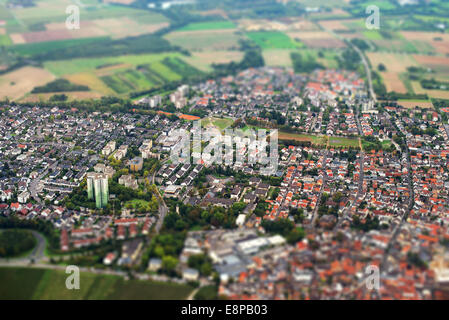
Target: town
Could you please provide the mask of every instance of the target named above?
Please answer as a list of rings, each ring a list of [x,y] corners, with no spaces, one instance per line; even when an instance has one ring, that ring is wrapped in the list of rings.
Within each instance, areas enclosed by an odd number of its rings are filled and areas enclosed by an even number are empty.
[[[38,230],[47,237],[47,251],[28,260],[20,259],[22,264],[72,264],[113,272],[124,272],[129,277],[184,283],[196,283],[197,287],[215,286],[216,295],[233,299],[433,299],[446,295],[449,279],[449,256],[446,249],[449,244],[449,106],[437,106],[433,109],[405,108],[399,103],[374,102],[363,79],[354,71],[327,69],[299,75],[287,68],[262,67],[248,69],[231,76],[179,87],[166,95],[145,96],[137,100],[131,112],[103,112],[61,107],[50,108],[12,103],[0,106],[0,227],[12,225]],[[182,139],[173,133],[180,128],[190,133],[199,119],[203,128],[254,130],[278,130],[277,170],[267,172],[264,166],[246,161],[234,161],[217,165],[199,160],[175,164],[170,156]],[[367,267],[373,266],[380,270],[380,289],[366,287]],[[233,151],[230,158],[248,158],[251,148],[247,145]],[[207,144],[202,142],[199,149],[204,150]]]

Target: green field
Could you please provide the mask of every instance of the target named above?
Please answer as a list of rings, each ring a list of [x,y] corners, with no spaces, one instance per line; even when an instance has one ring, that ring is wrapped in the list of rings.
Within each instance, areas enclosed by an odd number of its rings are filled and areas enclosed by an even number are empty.
[[[364,31],[363,34],[365,37],[366,38],[370,40],[382,40],[383,38],[381,34],[377,31],[373,30],[368,30],[370,31]]]
[[[329,146],[334,147],[348,147],[359,148],[359,140],[356,138],[336,137],[329,137]]]
[[[232,29],[236,28],[236,26],[233,22],[229,21],[213,21],[209,22],[205,22],[191,23],[177,30],[180,31],[187,31],[206,30],[211,30],[228,29]]]
[[[327,50],[306,48],[302,48],[297,51],[303,56],[304,60],[315,60],[319,63],[328,68],[338,68],[338,62],[339,52],[336,50]]]
[[[110,75],[102,76],[101,79],[105,84],[119,94],[126,93],[132,91],[136,91],[148,89],[152,87],[161,85],[168,82],[180,80],[192,76],[201,74],[198,70],[189,65],[182,60],[176,57],[166,57],[161,61],[157,61],[149,64],[139,65],[138,69],[129,69],[121,70]]]
[[[220,129],[221,130],[223,130],[233,124],[234,121],[232,119],[226,118],[205,118],[207,119],[202,119],[202,125],[205,127],[209,126],[211,124]]]
[[[263,49],[292,49],[296,48],[301,47],[301,44],[292,40],[285,34],[281,32],[271,31],[259,31],[255,32],[249,32],[245,34],[249,39],[253,41]]]
[[[108,39],[108,37],[96,37],[92,38],[86,38],[65,40],[44,42],[33,43],[16,45],[11,49],[18,54],[26,56],[30,56],[35,54],[39,54],[62,48],[66,48],[77,45],[84,45],[101,40]]]
[[[12,42],[8,35],[0,35],[0,46],[9,46],[13,43]]]
[[[62,270],[58,270],[27,268],[0,268],[0,299],[6,300],[10,299],[29,300],[84,299],[116,299],[121,300],[136,299],[141,300],[162,299],[185,299],[193,288],[187,285],[182,285],[158,282],[134,280],[125,281],[122,277],[111,275],[103,275],[81,272],[80,277],[80,290],[68,290],[64,284],[68,275]]]
[[[138,65],[152,63],[160,61],[167,57],[181,55],[178,53],[162,53],[160,54],[127,55],[112,57],[90,58],[83,58],[67,60],[51,61],[44,63],[44,67],[55,75],[60,76],[68,74],[74,74],[87,71],[92,71],[99,67],[110,64],[124,63],[136,66]]]

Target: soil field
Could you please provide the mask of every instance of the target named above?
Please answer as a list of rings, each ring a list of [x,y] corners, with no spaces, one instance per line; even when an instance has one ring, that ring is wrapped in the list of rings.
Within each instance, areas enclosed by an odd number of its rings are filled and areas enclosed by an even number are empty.
[[[413,90],[416,94],[427,94],[428,96],[432,98],[443,99],[449,99],[449,91],[447,90],[430,90],[422,88],[421,84],[417,81],[413,81],[411,82]]]
[[[404,84],[401,80],[398,74],[399,73],[391,72],[381,72],[381,75],[385,84],[386,88],[388,92],[392,92],[393,91],[399,93],[407,93],[407,90]]]
[[[407,67],[412,66],[419,66],[418,64],[412,56],[404,54],[400,54],[379,52],[367,52],[367,55],[370,61],[373,68],[376,69],[379,64],[384,64],[387,68],[387,72],[401,73],[407,71]]]
[[[398,104],[404,106],[402,107],[412,109],[416,107],[421,108],[433,109],[433,105],[432,102],[423,100],[398,100]]]
[[[27,93],[31,91],[34,87],[43,85],[55,79],[55,76],[48,71],[44,69],[33,67],[27,66],[1,76],[0,79],[0,98],[8,97],[13,100],[16,100],[22,97]]]
[[[277,49],[265,49],[267,50],[263,50],[263,57],[267,66],[275,66],[288,67],[292,67],[292,62],[290,56],[291,50]]]

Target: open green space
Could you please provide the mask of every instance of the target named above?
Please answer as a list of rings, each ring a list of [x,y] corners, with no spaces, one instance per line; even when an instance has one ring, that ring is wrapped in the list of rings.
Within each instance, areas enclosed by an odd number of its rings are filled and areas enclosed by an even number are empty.
[[[105,275],[83,272],[80,273],[80,290],[68,290],[65,284],[68,274],[63,270],[40,269],[34,268],[12,268],[2,267],[0,270],[0,299],[41,300],[74,299],[111,299],[126,300],[133,299],[144,300],[159,299],[163,300],[168,299],[185,299],[193,288],[187,285],[183,285],[150,281],[132,280],[125,281],[122,277],[113,275]]]
[[[334,147],[346,147],[359,148],[359,143],[358,138],[337,137],[329,137],[329,146]]]

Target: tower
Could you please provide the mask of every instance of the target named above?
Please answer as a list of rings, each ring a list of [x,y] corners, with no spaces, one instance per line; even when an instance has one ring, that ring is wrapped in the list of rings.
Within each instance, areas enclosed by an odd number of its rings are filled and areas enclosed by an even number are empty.
[[[98,208],[103,208],[107,205],[109,196],[108,185],[108,179],[107,175],[103,174],[94,173],[90,173],[87,177],[88,197],[90,199],[95,199],[97,209]]]

